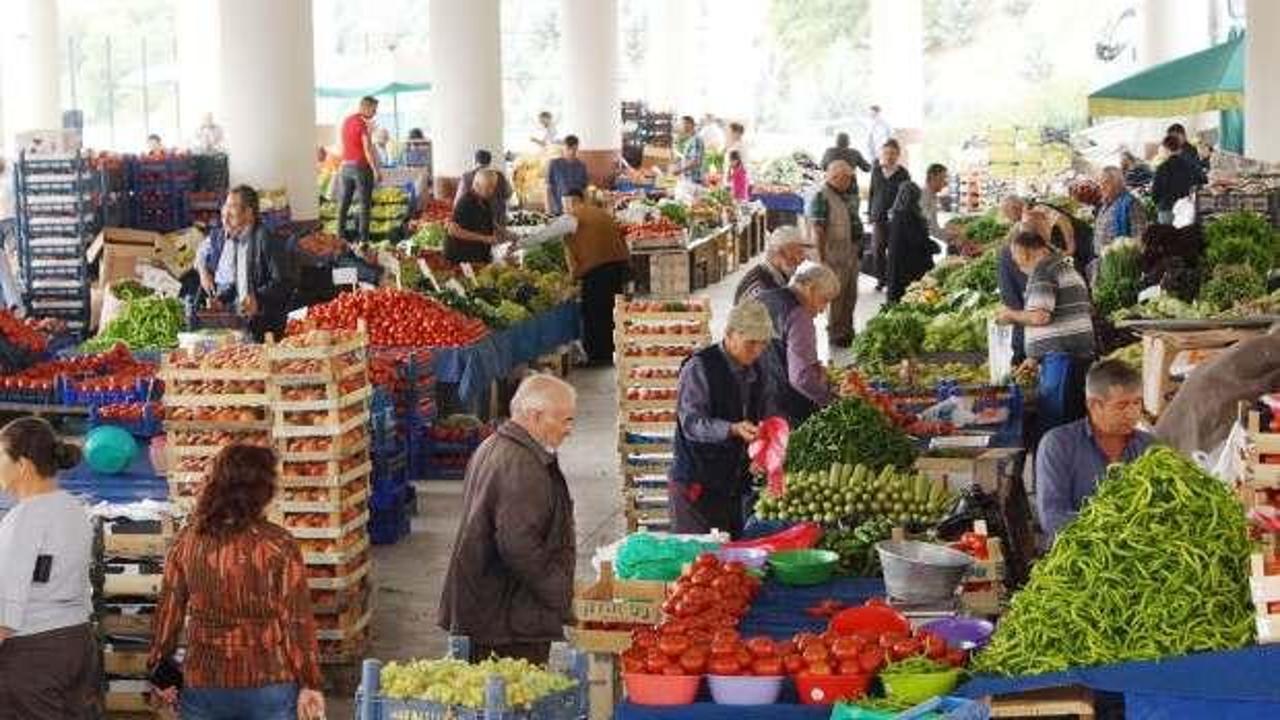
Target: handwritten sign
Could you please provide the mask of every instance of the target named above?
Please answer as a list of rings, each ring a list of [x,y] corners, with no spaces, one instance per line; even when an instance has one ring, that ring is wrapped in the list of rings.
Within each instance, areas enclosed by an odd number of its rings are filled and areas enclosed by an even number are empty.
[[[334,285],[343,285],[352,286],[360,284],[356,268],[352,267],[341,267],[332,269],[332,281]]]

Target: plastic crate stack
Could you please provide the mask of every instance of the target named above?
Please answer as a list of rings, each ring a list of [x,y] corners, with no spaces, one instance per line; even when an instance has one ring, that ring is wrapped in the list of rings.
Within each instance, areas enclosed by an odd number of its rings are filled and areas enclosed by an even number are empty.
[[[145,695],[148,691],[147,659],[153,636],[153,620],[162,583],[164,561],[175,534],[175,524],[171,518],[144,520],[106,517],[95,522],[94,626],[102,648],[103,671],[106,683],[105,708],[108,716],[153,713]]]
[[[689,355],[710,342],[710,301],[704,298],[663,301],[629,298],[618,295],[615,300],[615,364],[617,368],[619,409],[619,449],[625,511],[629,531],[666,529],[669,525],[667,486],[667,475],[673,461],[673,439],[675,430],[677,387],[680,366]]]
[[[490,423],[483,423],[473,416],[455,415],[440,420],[426,430],[426,453],[424,477],[431,480],[458,480],[463,478],[471,457],[482,442],[494,432],[494,426]]]
[[[370,516],[372,466],[368,450],[369,399],[371,394],[367,356],[368,336],[363,332],[316,332],[287,339],[266,348],[272,377],[273,438],[282,460],[280,491],[275,505],[284,525],[302,545],[318,624],[322,661],[330,663],[352,662],[364,651],[370,614],[368,575],[370,567],[368,523]]]
[[[394,442],[388,438],[385,442],[375,436],[375,461],[382,460],[381,454],[393,459],[397,450],[403,451],[409,479],[423,479],[429,443],[427,433],[436,418],[435,381],[430,350],[423,348],[386,348],[372,351],[371,356],[373,382],[379,390],[375,411],[381,411],[384,417],[380,424],[394,428]],[[375,422],[375,434],[380,425]],[[386,452],[381,452],[385,443]]]
[[[229,188],[229,166],[227,154],[198,154],[190,157],[194,174],[193,189],[186,194],[186,199],[190,222],[208,227],[220,224],[220,210]]]
[[[86,250],[100,228],[101,177],[91,166],[87,157],[81,154],[49,155],[30,155],[20,154],[15,175],[20,258],[25,299],[29,316],[37,318],[57,318],[65,321],[70,331],[80,338],[87,334],[90,320],[90,297]]]
[[[415,204],[414,187],[411,183],[404,186],[390,186],[378,187],[373,191],[370,212],[370,238],[374,241],[389,240],[393,241],[398,239],[409,217],[409,208]],[[324,232],[333,235],[340,235],[337,224],[338,208],[337,203],[327,201],[321,204],[320,213]],[[353,204],[347,218],[346,232],[340,234],[345,237],[352,237],[357,230],[359,209],[358,204]]]
[[[165,417],[167,468],[171,501],[179,513],[186,514],[192,510],[211,459],[227,444],[269,445],[272,417],[271,398],[268,388],[270,375],[262,346],[228,346],[202,355],[178,350],[163,358],[159,375],[167,389],[163,399]]]
[[[131,157],[127,164],[127,172],[129,195],[129,227],[158,232],[170,232],[189,226],[190,220],[186,194],[194,187],[195,175],[191,156],[171,154],[160,157]]]
[[[263,190],[259,191],[260,211],[260,219],[264,227],[273,232],[277,232],[292,223],[292,219],[287,190],[282,188]]]

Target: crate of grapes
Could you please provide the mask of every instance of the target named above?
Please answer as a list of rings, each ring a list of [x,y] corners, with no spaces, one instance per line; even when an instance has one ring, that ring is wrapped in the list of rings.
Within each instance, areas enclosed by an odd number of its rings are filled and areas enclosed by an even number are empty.
[[[587,656],[574,650],[569,655],[570,671],[566,674],[546,672],[521,661],[500,660],[474,665],[468,663],[470,644],[467,638],[453,637],[450,641],[450,657],[442,660],[384,664],[377,660],[367,658],[362,665],[361,683],[356,695],[357,720],[578,720],[588,718]]]

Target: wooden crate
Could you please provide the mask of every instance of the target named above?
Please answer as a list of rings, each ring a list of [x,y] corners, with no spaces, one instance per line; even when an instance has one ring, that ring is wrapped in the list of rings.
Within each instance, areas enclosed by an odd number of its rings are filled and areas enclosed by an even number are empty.
[[[985,492],[996,493],[1004,482],[1021,479],[1012,476],[1025,450],[1013,448],[980,448],[969,451],[958,451],[954,454],[964,453],[959,457],[919,457],[915,465],[916,469],[931,479],[944,481],[952,492],[962,491],[972,483],[977,483]]]
[[[1170,371],[1179,353],[1194,350],[1200,351],[1225,350],[1242,340],[1261,335],[1264,330],[1242,329],[1221,329],[1215,330],[1174,332],[1170,331],[1144,332],[1142,336],[1143,356],[1143,397],[1145,410],[1156,418],[1164,411],[1180,383],[1172,377]]]
[[[277,497],[276,506],[282,512],[308,512],[339,513],[347,509],[367,504],[369,493],[369,484],[367,476],[359,476],[349,482],[337,486],[311,487],[292,485],[282,485],[281,490]]]
[[[324,474],[302,475],[290,474],[290,467],[298,462],[292,460],[284,461],[278,483],[281,488],[343,488],[351,483],[368,477],[372,472],[372,461],[365,456],[354,454],[342,461],[329,460],[322,462],[309,462],[304,464],[313,465],[326,465]],[[343,469],[343,465],[355,459],[360,459],[359,463]]]
[[[619,670],[619,663],[617,657],[610,653],[592,652],[588,658],[588,673],[590,720],[611,720],[614,715],[614,708],[622,700],[622,686]]]
[[[1263,455],[1280,456],[1280,433],[1272,432],[1262,426],[1261,413],[1255,410],[1246,410],[1242,417],[1248,436],[1249,442],[1246,457],[1244,487],[1245,491],[1250,493],[1280,487],[1280,463],[1263,462]],[[1246,507],[1253,507],[1256,502],[1246,502]]]
[[[992,718],[1035,718],[1055,716],[1073,716],[1086,720],[1092,720],[1095,716],[1093,693],[1090,689],[1078,686],[1062,687],[994,697],[989,699]]]
[[[367,524],[369,513],[365,511],[353,516],[347,521],[343,521],[343,513],[294,513],[286,512],[282,513],[286,529],[297,539],[313,539],[322,540],[343,538]],[[322,515],[326,517],[326,525],[321,527],[309,526],[289,526],[289,517],[303,515]]]
[[[156,532],[133,531],[139,524],[127,521],[104,521],[103,526],[103,556],[113,558],[164,558],[176,532],[176,527],[171,517],[161,520]]]
[[[120,650],[107,643],[103,649],[103,672],[108,675],[119,677],[134,677],[145,678],[149,676],[147,664],[149,650]]]
[[[1280,603],[1280,575],[1266,575],[1265,570],[1265,557],[1263,552],[1252,553],[1250,560],[1250,583],[1251,597],[1257,611],[1257,639],[1260,644],[1280,643],[1280,612],[1271,612],[1268,606],[1273,603]],[[1274,553],[1276,549],[1273,542],[1268,544],[1265,552]]]
[[[349,571],[329,578],[308,578],[308,588],[314,590],[343,591],[355,587],[368,575],[371,563],[367,555],[354,567],[340,569],[349,569]]]
[[[372,616],[372,610],[368,610],[360,617],[350,624],[334,629],[317,629],[317,640],[324,641],[343,641],[363,635],[369,626]]]
[[[647,626],[659,624],[663,617],[661,606],[667,595],[666,583],[622,580],[615,578],[611,563],[603,562],[600,568],[599,578],[593,583],[579,583],[575,589],[573,605],[578,624],[573,629],[572,644],[582,650],[597,653],[621,653],[631,646],[631,630],[606,630],[585,627],[588,623],[619,624],[630,626]]]
[[[295,424],[286,419],[283,414],[278,414],[272,430],[274,437],[278,439],[314,437],[325,437],[340,436],[354,429],[364,426],[369,420],[370,415],[367,409],[362,410],[346,419],[341,419],[337,410],[329,410],[328,420],[322,423],[310,425]]]
[[[364,528],[357,528],[344,537],[334,540],[300,540],[304,563],[308,565],[346,565],[352,563],[369,549],[370,545],[368,534]]]

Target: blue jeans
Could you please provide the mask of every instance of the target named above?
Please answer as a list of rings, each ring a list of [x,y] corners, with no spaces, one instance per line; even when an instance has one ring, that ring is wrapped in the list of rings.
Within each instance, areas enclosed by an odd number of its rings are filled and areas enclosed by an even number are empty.
[[[180,698],[180,717],[184,720],[295,720],[297,715],[298,685],[291,683],[244,689],[190,688],[182,690]]]

